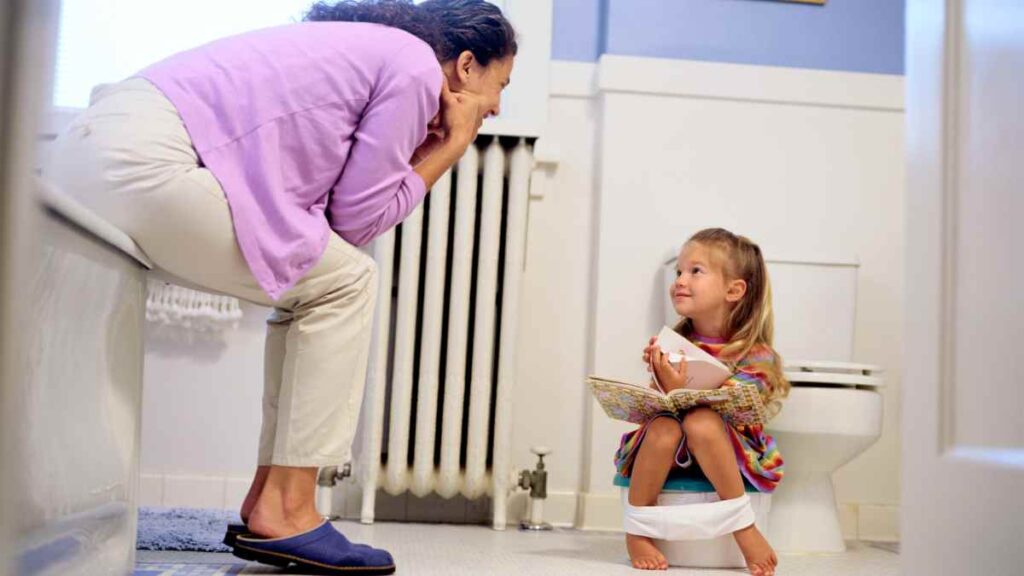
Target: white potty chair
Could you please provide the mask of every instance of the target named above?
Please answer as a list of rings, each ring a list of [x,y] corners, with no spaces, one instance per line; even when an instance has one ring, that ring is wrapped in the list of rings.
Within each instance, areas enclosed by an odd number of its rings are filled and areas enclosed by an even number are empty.
[[[732,535],[734,531],[754,523],[763,534],[767,534],[771,495],[758,492],[744,480],[746,492],[743,497],[725,501],[720,500],[709,481],[701,478],[670,477],[658,498],[657,506],[645,507],[634,507],[628,504],[629,479],[616,475],[614,483],[622,488],[621,492],[624,511],[624,527],[626,532],[651,537],[657,547],[665,556],[669,566],[704,568],[746,568],[746,563]]]

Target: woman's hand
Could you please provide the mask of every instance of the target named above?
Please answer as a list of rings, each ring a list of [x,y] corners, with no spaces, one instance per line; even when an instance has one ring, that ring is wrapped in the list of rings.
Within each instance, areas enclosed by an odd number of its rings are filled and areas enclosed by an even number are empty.
[[[651,352],[651,363],[656,377],[666,392],[685,387],[687,380],[687,363],[685,359],[680,361],[677,366],[670,363],[667,357],[669,356],[656,347]]]
[[[441,99],[441,126],[445,135],[445,142],[452,141],[463,143],[467,146],[474,140],[479,129],[482,125],[484,117],[482,102],[476,95],[464,92],[451,92],[446,81],[442,84]]]
[[[474,94],[450,91],[447,82],[443,82],[440,100],[440,119],[435,118],[428,126],[429,134],[423,143],[415,150],[410,162],[415,172],[419,174],[428,190],[432,187],[451,166],[455,164],[473,142],[483,122],[484,108],[480,99]]]

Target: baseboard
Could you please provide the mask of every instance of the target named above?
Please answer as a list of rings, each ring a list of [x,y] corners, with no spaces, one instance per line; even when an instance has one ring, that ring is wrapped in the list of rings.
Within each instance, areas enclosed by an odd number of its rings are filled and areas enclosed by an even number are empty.
[[[623,528],[623,510],[620,493],[580,493],[579,498],[579,510],[577,528],[581,530],[598,531],[609,531],[620,532]]]
[[[571,491],[549,492],[543,504],[543,521],[551,524],[556,527],[571,528],[576,525],[578,494]],[[524,492],[518,492],[510,496],[508,513],[509,525],[517,525],[521,520],[527,518],[528,512],[529,494]]]
[[[857,539],[866,541],[889,542],[900,542],[900,528],[899,523],[900,515],[899,506],[888,504],[857,504],[858,516]]]

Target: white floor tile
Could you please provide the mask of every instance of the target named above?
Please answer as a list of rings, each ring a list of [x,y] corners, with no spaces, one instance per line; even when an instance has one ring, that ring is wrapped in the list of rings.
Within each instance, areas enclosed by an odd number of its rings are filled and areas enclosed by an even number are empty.
[[[381,522],[369,526],[349,521],[339,521],[334,525],[352,540],[387,549],[395,556],[399,575],[430,576],[501,576],[508,575],[553,576],[638,575],[627,562],[623,536],[619,534],[559,530],[543,533],[532,533],[510,530],[499,532],[484,526],[433,525]],[[830,555],[782,555],[778,572],[779,576],[897,576],[899,572],[899,556],[889,551],[852,541],[846,553]],[[181,574],[222,574],[225,565],[242,563],[238,559],[225,554],[166,553],[139,552],[139,569],[157,564],[191,564]],[[673,568],[664,574],[683,576],[723,576],[747,573],[733,570],[704,570]],[[280,570],[250,563],[240,574],[275,574]],[[195,564],[209,565],[210,572],[197,571]],[[175,575],[176,571],[168,570],[166,576]]]

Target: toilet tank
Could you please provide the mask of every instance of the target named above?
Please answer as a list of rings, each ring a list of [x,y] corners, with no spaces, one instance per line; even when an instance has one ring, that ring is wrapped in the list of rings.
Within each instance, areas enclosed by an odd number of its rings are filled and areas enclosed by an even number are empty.
[[[807,360],[848,362],[852,360],[856,304],[856,290],[858,263],[851,260],[817,261],[790,259],[768,259],[767,264],[773,295],[775,347],[786,361]],[[664,264],[666,293],[667,287],[675,278],[675,255]],[[666,324],[672,325],[679,320],[666,294],[665,300]]]

